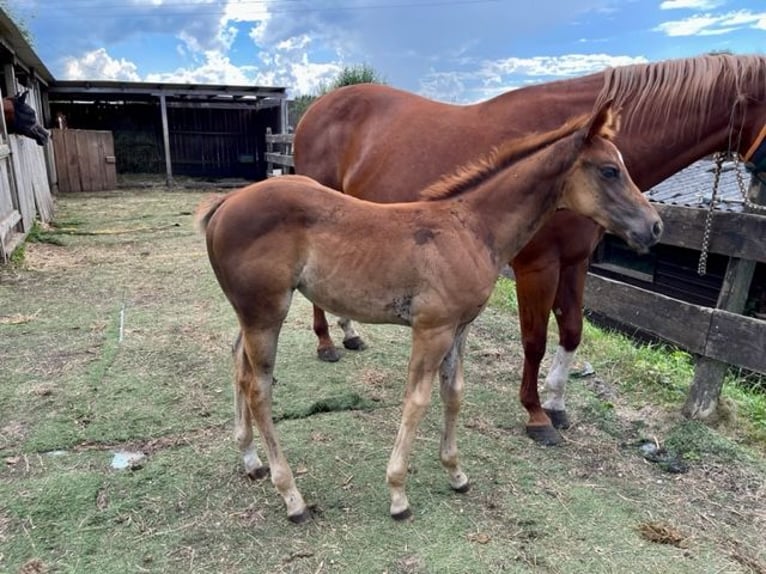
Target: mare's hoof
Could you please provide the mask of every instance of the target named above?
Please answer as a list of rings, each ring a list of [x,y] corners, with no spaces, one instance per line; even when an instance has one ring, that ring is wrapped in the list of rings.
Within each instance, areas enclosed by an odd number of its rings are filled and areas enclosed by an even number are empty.
[[[311,510],[307,507],[301,512],[297,514],[292,515],[288,515],[288,520],[294,524],[300,524],[306,522],[311,516]]]
[[[340,360],[340,355],[337,349],[333,347],[324,348],[318,349],[317,354],[320,361],[327,362],[336,362]]]
[[[407,520],[412,517],[412,513],[409,507],[397,513],[392,513],[391,516],[395,521],[402,521]]]
[[[254,469],[248,472],[247,475],[251,480],[261,480],[269,476],[270,472],[270,467],[266,465]]]
[[[356,351],[361,351],[366,350],[367,346],[364,342],[358,335],[354,337],[350,338],[343,341],[343,344],[346,349]]]
[[[571,424],[570,420],[565,410],[554,410],[544,409],[545,413],[547,414],[550,419],[553,426],[558,429],[568,429]]]
[[[464,494],[470,491],[471,485],[470,481],[467,481],[466,483],[461,486],[457,487],[451,487],[453,491],[457,493]]]
[[[554,446],[560,443],[562,439],[560,433],[552,426],[534,426],[526,425],[526,432],[527,436],[543,446]]]

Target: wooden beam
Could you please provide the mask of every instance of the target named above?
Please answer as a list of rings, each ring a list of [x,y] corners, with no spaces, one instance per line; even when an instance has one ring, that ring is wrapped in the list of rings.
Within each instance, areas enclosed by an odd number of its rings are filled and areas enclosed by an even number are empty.
[[[588,274],[584,299],[585,308],[673,343],[692,352],[701,353],[705,351],[707,335],[711,321],[712,309],[684,302],[656,293],[593,274]]]
[[[285,154],[273,152],[266,152],[265,157],[266,161],[272,163],[284,166],[294,167],[294,160],[292,155]]]
[[[163,92],[160,96],[160,102],[162,125],[165,161],[166,167],[166,185],[170,188],[173,184],[173,178],[171,154],[170,150],[169,131],[167,112],[167,107],[166,96]]]
[[[762,262],[766,262],[766,216],[752,213],[734,213],[717,211],[713,213],[710,252]],[[654,205],[664,222],[664,231],[660,243],[697,250],[701,250],[705,226],[706,210],[702,209],[658,204]]]

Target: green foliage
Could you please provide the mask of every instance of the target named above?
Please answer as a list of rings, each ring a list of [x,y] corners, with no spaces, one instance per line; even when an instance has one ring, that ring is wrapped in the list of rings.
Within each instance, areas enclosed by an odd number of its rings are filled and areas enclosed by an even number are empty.
[[[0,0],[0,9],[8,15],[15,23],[21,34],[30,46],[34,48],[34,39],[29,27],[26,17],[20,13],[16,7],[9,4],[8,0]]]
[[[311,104],[319,97],[333,90],[346,86],[365,83],[385,83],[383,77],[371,66],[367,64],[359,64],[355,65],[348,65],[342,68],[334,79],[328,84],[321,84],[316,94],[306,94],[299,96],[290,102],[290,124],[296,126],[302,116]]]
[[[382,84],[386,82],[381,75],[371,66],[367,64],[359,64],[344,67],[330,84],[322,93],[340,88],[346,86],[367,83],[378,83]]]
[[[492,307],[505,310],[517,314],[518,312],[518,304],[515,285],[514,281],[504,277],[500,277],[497,282],[494,290],[490,298],[489,305]]]

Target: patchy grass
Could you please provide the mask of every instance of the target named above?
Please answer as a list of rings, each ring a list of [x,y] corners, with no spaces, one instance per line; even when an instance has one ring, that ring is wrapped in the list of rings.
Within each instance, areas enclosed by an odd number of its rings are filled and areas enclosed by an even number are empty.
[[[49,230],[61,244],[29,243],[22,263],[0,270],[0,348],[3,354],[0,393],[0,572],[399,572],[763,572],[766,568],[764,493],[766,470],[746,407],[734,396],[737,414],[716,429],[677,416],[692,367],[687,356],[662,347],[643,347],[589,325],[579,358],[594,365],[595,375],[570,381],[569,402],[573,423],[561,448],[536,447],[523,434],[525,415],[517,400],[521,353],[512,282],[500,280],[491,304],[473,328],[466,350],[466,396],[459,429],[461,455],[474,487],[466,496],[451,493],[437,456],[442,413],[436,398],[417,435],[408,484],[415,520],[398,524],[389,519],[385,468],[396,432],[409,349],[409,330],[398,327],[361,325],[370,348],[330,365],[316,361],[309,303],[297,296],[282,333],[273,403],[278,432],[303,494],[316,509],[312,521],[299,527],[288,524],[282,503],[269,481],[252,482],[243,476],[232,434],[232,363],[230,350],[237,324],[209,269],[202,240],[192,229],[191,215],[202,193],[143,190],[61,197],[57,206],[57,225]],[[671,475],[643,457],[637,445],[649,439],[683,457],[690,471]],[[115,470],[110,463],[116,450],[141,451],[147,458],[126,470]]]

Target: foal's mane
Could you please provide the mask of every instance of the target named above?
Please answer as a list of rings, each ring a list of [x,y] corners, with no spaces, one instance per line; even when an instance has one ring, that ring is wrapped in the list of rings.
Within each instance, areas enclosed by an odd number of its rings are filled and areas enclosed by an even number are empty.
[[[509,166],[584,128],[592,118],[592,114],[585,114],[569,120],[559,128],[546,132],[534,133],[515,139],[509,140],[495,147],[488,153],[458,168],[455,172],[445,175],[429,185],[420,194],[421,200],[437,200],[449,198],[459,195],[475,187]],[[610,126],[606,126],[599,135],[610,138],[614,135]]]
[[[653,118],[653,124],[661,125],[671,117],[680,117],[685,121],[693,121],[703,124],[709,119],[716,97],[728,102],[732,112],[731,122],[736,121],[735,115],[737,105],[744,107],[739,113],[744,114],[748,98],[763,99],[766,95],[766,55],[752,55],[708,54],[696,57],[610,68],[604,71],[604,84],[596,102],[596,108],[603,102],[611,100],[622,109],[625,125],[639,128],[649,116]]]

